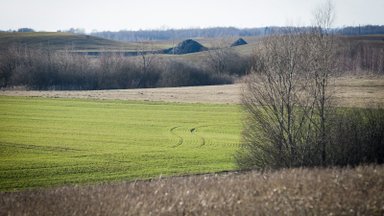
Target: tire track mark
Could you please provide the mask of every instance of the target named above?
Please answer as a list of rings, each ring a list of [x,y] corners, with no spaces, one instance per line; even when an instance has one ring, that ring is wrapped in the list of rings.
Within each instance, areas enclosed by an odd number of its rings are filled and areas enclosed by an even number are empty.
[[[76,149],[72,148],[55,146],[41,146],[30,144],[13,143],[7,142],[1,142],[0,145],[6,146],[9,147],[26,149],[31,150],[35,150],[53,152],[64,152],[69,151],[76,152],[80,152],[81,150]]]
[[[173,145],[172,148],[175,148],[183,144],[184,140],[183,137],[175,133],[174,130],[181,127],[182,126],[174,126],[176,127],[172,127],[169,131],[170,133],[177,137],[178,137],[178,141],[177,144]]]
[[[193,135],[194,135],[200,139],[201,141],[201,143],[199,147],[203,147],[206,143],[206,140],[203,136],[197,135],[197,129],[207,127],[209,126],[198,126],[200,127],[195,127],[190,129],[190,133]]]
[[[243,145],[239,143],[217,143],[210,145],[213,147],[218,147],[233,148],[244,148],[244,145]]]

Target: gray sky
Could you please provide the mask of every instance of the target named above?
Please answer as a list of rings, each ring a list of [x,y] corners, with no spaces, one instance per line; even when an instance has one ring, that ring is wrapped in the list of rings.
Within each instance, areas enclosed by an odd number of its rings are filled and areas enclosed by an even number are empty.
[[[89,32],[93,30],[110,30],[114,31],[124,29],[128,30],[174,28],[230,26],[239,27],[260,27],[272,25],[280,26],[289,25],[307,25],[311,23],[313,10],[324,0],[187,0],[67,0],[0,0],[0,29],[4,30],[28,27],[38,30],[55,31],[59,29],[84,28]],[[384,25],[384,0],[332,0],[335,6],[336,18],[333,27],[339,27],[347,25],[363,25],[367,24]]]

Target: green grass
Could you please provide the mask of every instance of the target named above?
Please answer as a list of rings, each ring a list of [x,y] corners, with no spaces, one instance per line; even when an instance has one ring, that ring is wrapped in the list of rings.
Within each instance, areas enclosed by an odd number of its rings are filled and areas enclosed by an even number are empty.
[[[233,105],[186,104],[168,103],[113,101],[69,99],[59,99],[8,97],[1,96],[0,101],[0,190],[5,191],[26,188],[78,183],[123,180],[144,179],[158,176],[213,172],[234,169],[233,154],[239,146],[241,123],[241,111],[239,106]]]

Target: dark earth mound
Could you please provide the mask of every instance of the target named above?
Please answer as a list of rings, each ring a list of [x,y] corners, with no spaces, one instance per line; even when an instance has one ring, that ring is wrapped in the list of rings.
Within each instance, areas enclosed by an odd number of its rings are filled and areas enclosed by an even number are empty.
[[[165,54],[185,54],[199,52],[209,50],[196,41],[191,39],[187,39],[178,44],[176,47],[167,49],[165,50],[164,51]]]
[[[243,45],[248,44],[243,38],[239,38],[239,39],[232,43],[231,46],[231,47]]]

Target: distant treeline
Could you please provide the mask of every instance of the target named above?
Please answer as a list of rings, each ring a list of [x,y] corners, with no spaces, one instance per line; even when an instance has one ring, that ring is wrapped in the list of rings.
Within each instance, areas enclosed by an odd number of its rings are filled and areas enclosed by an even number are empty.
[[[127,30],[92,32],[91,35],[113,40],[126,41],[136,41],[159,40],[183,40],[185,39],[202,37],[206,38],[229,37],[263,36],[272,34],[276,32],[280,32],[288,27],[267,26],[269,27],[247,28],[223,27],[201,28],[176,29],[154,30],[143,30],[133,31]],[[361,35],[384,34],[384,25],[366,25],[362,26],[348,26],[340,28],[333,28],[332,31],[339,34],[346,35]],[[68,32],[76,34],[85,34],[85,30],[80,28],[72,28],[68,30],[58,30],[58,32]],[[6,31],[0,30],[0,32],[34,32],[35,30],[31,28],[20,28],[16,30],[8,30]],[[306,31],[311,28],[305,27],[291,27],[299,30]]]
[[[108,39],[124,41],[130,41],[153,40],[184,40],[184,39],[201,37],[208,38],[222,37],[241,36],[247,36],[264,35],[268,28],[260,28],[240,29],[232,27],[218,27],[214,28],[202,28],[180,29],[156,30],[147,30],[131,31],[123,30],[116,32],[111,31],[95,32],[90,35],[101,37]]]
[[[111,31],[95,32],[91,34],[91,35],[113,40],[128,41],[164,40],[182,40],[190,38],[204,37],[205,38],[228,37],[264,36],[272,34],[288,27],[271,27],[249,28],[242,29],[231,27],[216,27],[214,28],[202,28],[180,29],[156,30],[147,30],[131,31],[123,30],[116,32]],[[384,34],[384,25],[367,25],[365,26],[335,28],[331,30],[336,33],[344,35],[357,35],[380,34]],[[305,27],[295,27],[295,28],[306,32],[309,28]]]
[[[365,35],[380,34],[384,34],[384,27],[382,24],[381,26],[375,25],[365,25],[367,26],[350,27],[346,27],[339,29],[337,29],[337,32],[343,35]]]

